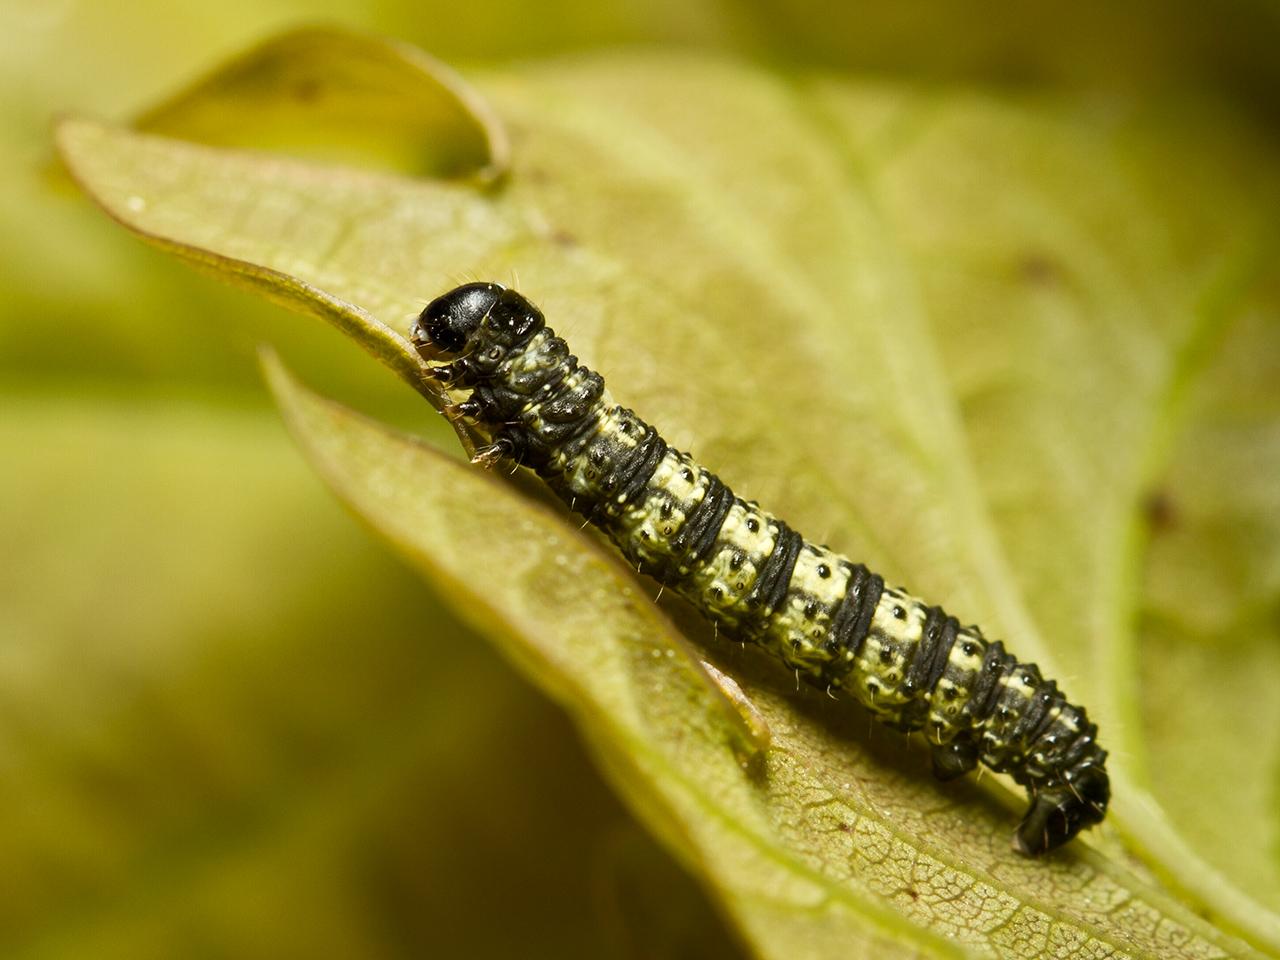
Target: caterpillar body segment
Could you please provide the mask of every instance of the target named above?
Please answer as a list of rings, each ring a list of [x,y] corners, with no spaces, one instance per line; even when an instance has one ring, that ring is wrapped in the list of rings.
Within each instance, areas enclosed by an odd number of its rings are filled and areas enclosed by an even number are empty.
[[[935,773],[944,780],[967,773],[980,763],[1009,775],[1029,792],[1030,806],[1014,836],[1014,848],[1027,855],[1042,854],[1102,820],[1110,796],[1104,751],[1096,741],[1096,725],[1037,670],[940,609],[886,584],[866,567],[809,541],[753,502],[744,501],[687,454],[670,447],[653,427],[613,401],[600,375],[581,365],[528,299],[497,284],[472,282],[431,301],[410,332],[436,379],[451,390],[470,390],[470,396],[454,408],[491,440],[488,455],[506,457],[535,471],[569,506],[604,531],[633,564],[680,594],[734,637],[761,645],[807,681],[821,688],[847,691],[881,721],[902,731],[920,731],[931,744]]]

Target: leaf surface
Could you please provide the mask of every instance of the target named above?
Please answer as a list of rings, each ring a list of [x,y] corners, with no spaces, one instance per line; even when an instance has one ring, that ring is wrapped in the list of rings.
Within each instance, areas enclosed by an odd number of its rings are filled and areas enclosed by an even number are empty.
[[[750,498],[1006,640],[1088,706],[1114,751],[1115,811],[1096,836],[1045,862],[1020,861],[1007,850],[1014,812],[998,782],[938,786],[908,740],[869,731],[858,709],[799,693],[772,666],[715,641],[680,603],[666,603],[681,632],[704,643],[766,720],[772,738],[762,778],[740,769],[720,695],[634,593],[618,608],[617,570],[566,532],[569,527],[495,485],[296,392],[277,374],[297,431],[337,489],[569,707],[627,798],[725,902],[765,955],[833,955],[868,935],[920,954],[1207,956],[1250,953],[1226,928],[1278,948],[1276,848],[1255,841],[1275,834],[1276,735],[1262,721],[1235,830],[1198,828],[1226,791],[1196,790],[1153,772],[1237,735],[1230,711],[1201,710],[1192,744],[1155,707],[1186,695],[1176,678],[1203,653],[1164,639],[1145,614],[1198,584],[1194,569],[1163,561],[1145,526],[1154,490],[1182,488],[1175,465],[1201,442],[1275,451],[1274,387],[1256,378],[1253,434],[1214,430],[1212,398],[1231,404],[1235,365],[1261,349],[1275,318],[1275,156],[1238,121],[1192,103],[1150,105],[919,89],[840,76],[781,75],[687,57],[612,56],[485,74],[477,81],[511,134],[511,174],[495,188],[229,150],[77,120],[62,124],[59,144],[76,177],[109,212],[141,235],[212,270],[335,322],[419,388],[417,364],[401,336],[419,303],[468,275],[519,283],[616,394]],[[1198,527],[1193,550],[1211,568],[1237,554],[1232,541]],[[1264,646],[1214,680],[1225,693],[1268,664]],[[1246,591],[1249,610],[1274,609],[1275,580],[1262,576]],[[1146,656],[1166,666],[1153,704],[1138,668]],[[684,665],[655,681],[638,650]],[[1161,891],[1125,851],[1118,832],[1174,892]],[[629,715],[627,700],[657,681],[665,692]],[[1277,541],[1264,530],[1252,555],[1267,570]],[[595,590],[554,573],[559,555]],[[524,572],[518,584],[496,575],[507,562]],[[1265,482],[1249,510],[1267,510]]]

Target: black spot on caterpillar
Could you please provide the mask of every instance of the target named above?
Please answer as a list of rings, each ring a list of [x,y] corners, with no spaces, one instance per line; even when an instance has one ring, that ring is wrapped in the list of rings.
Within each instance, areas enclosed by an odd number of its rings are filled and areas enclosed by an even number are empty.
[[[922,731],[932,746],[935,775],[946,780],[973,770],[979,762],[1009,775],[1028,791],[1030,806],[1014,835],[1014,848],[1025,855],[1041,855],[1103,819],[1109,798],[1109,780],[1095,725],[1031,664],[1022,663],[977,629],[885,583],[865,567],[804,539],[779,519],[734,495],[717,477],[666,443],[654,428],[611,400],[600,375],[582,366],[527,298],[494,283],[470,283],[431,301],[410,332],[433,377],[447,388],[471,391],[452,411],[472,421],[489,442],[477,459],[509,458],[535,471],[565,502],[608,535],[632,564],[667,585],[740,640],[757,642],[817,688],[846,690],[883,722],[903,731]]]

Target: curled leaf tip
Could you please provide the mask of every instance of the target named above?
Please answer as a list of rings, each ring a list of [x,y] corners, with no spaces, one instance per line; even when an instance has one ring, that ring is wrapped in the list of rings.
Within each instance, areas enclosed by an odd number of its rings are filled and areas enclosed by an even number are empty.
[[[410,175],[470,180],[482,186],[498,181],[508,168],[510,147],[505,128],[483,97],[449,67],[410,44],[317,25],[274,36],[216,68],[211,73],[138,115],[132,125],[137,129],[213,146],[275,151],[327,162],[369,167]]]

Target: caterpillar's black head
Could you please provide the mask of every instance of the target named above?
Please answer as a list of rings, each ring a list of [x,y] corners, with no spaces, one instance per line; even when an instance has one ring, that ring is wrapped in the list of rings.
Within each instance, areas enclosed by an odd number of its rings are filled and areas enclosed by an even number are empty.
[[[1087,765],[1076,769],[1071,779],[1043,789],[1035,795],[1032,805],[1015,833],[1014,846],[1018,852],[1030,856],[1042,854],[1070,840],[1081,830],[1102,822],[1110,796],[1109,779],[1102,766]]]
[[[522,345],[546,325],[541,312],[523,296],[496,283],[477,282],[460,286],[431,301],[412,326],[410,334],[419,350],[430,350],[435,357],[451,357],[469,353],[479,347],[489,350],[498,347],[501,353]]]

